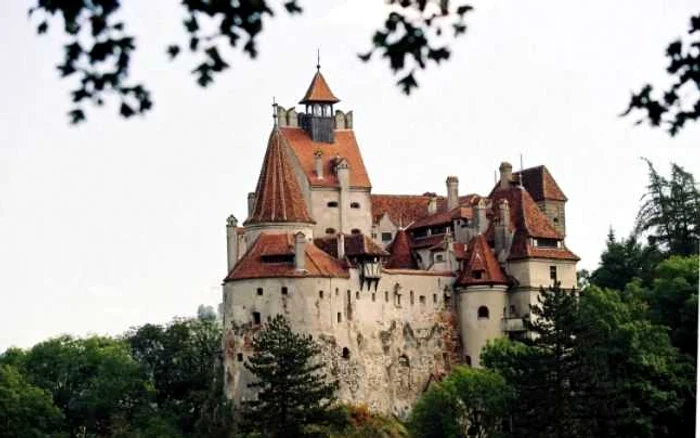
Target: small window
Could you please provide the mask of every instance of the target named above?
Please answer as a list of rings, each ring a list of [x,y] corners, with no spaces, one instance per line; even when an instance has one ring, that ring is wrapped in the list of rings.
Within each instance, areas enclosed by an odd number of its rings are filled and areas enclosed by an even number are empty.
[[[385,302],[388,302],[389,300],[389,292],[387,291],[385,291]]]
[[[419,303],[424,305],[426,302],[425,296],[421,295],[419,297]]]
[[[351,230],[351,234],[355,235],[357,234],[361,234],[361,231],[360,230],[355,228]]]
[[[341,312],[337,312],[337,322],[340,323],[342,322],[342,314]]]
[[[350,205],[350,207],[354,209],[358,209],[360,208],[360,204],[357,202],[352,202]]]
[[[263,294],[263,288],[257,288],[257,294],[258,296],[262,296]]]
[[[550,266],[550,279],[554,281],[557,281],[557,267],[555,266]]]
[[[325,231],[326,234],[330,235],[334,235],[336,232],[337,231],[333,228],[327,228]]]
[[[443,262],[444,260],[444,258],[442,254],[436,254],[435,259],[436,262]]]
[[[327,203],[327,207],[332,208],[337,208],[338,206],[338,202],[334,201],[331,201]]]
[[[342,358],[346,360],[348,360],[350,357],[350,352],[348,348],[346,347],[345,346],[342,350]]]
[[[437,294],[433,294],[433,303],[437,304],[436,303],[438,302],[438,299]]]
[[[466,365],[470,367],[472,366],[472,361],[471,356],[467,355],[466,354],[465,359]]]
[[[261,324],[261,316],[260,312],[253,312],[252,315],[254,324],[258,325]]]
[[[391,241],[392,239],[392,233],[390,232],[382,232],[381,234],[381,238],[383,242]]]
[[[402,354],[398,359],[399,366],[410,367],[410,362],[408,357],[404,354]]]
[[[478,309],[478,318],[481,319],[488,319],[489,317],[489,311],[488,307],[484,306],[480,306]]]
[[[371,235],[372,239],[377,239],[377,235],[378,236],[376,232],[372,232]]]
[[[322,299],[324,298],[324,292],[325,291],[321,290],[319,292],[319,298]]]
[[[286,287],[282,287],[281,290],[281,294],[284,295],[288,295],[288,288]]]
[[[243,360],[243,354],[238,352],[237,357],[238,362],[242,362]]]
[[[475,279],[481,279],[483,271],[479,270],[477,270],[472,272],[472,277]]]
[[[557,224],[559,223],[559,218],[555,217],[554,216],[553,221],[556,225]]]
[[[376,300],[376,293],[373,292],[371,296],[372,303],[373,302],[377,301]]]
[[[339,294],[339,288],[335,288],[335,295],[338,296]]]
[[[411,289],[410,294],[410,304],[413,305],[414,303],[414,293]]]
[[[513,316],[517,316],[516,309],[515,305],[510,305],[510,315]]]
[[[360,298],[360,292],[358,291],[357,290],[355,296],[356,300],[359,300]]]

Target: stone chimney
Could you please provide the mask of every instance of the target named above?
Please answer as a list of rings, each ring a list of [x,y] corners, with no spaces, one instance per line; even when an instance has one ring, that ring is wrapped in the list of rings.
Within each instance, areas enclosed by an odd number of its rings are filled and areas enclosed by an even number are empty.
[[[227,219],[226,227],[227,243],[227,272],[230,272],[236,264],[238,260],[238,245],[237,220],[234,215],[230,215]]]
[[[314,152],[315,171],[318,179],[322,179],[324,178],[323,169],[323,159],[322,161],[323,154],[321,150],[319,149]]]
[[[449,211],[459,205],[458,180],[457,176],[448,176],[446,180],[447,190],[447,207]]]
[[[251,217],[253,213],[254,209],[256,194],[255,192],[249,192],[248,194],[247,201],[248,213],[248,217]]]
[[[300,231],[295,234],[294,249],[294,253],[295,267],[297,271],[305,271],[305,254],[306,238],[304,234]]]
[[[435,214],[437,211],[437,196],[435,193],[431,193],[427,196],[429,196],[428,209],[428,214]]]
[[[512,165],[507,162],[502,162],[499,168],[500,176],[500,188],[505,189],[509,188],[512,180]]]
[[[476,234],[482,234],[488,227],[486,215],[486,203],[484,198],[480,198],[477,204],[474,208],[474,228]]]
[[[512,238],[512,234],[510,228],[510,210],[508,201],[504,199],[500,201],[499,208],[499,221],[494,230],[495,246],[496,255],[498,256],[499,261],[503,262],[507,256]]]
[[[338,259],[342,260],[345,256],[345,240],[344,236],[346,236],[342,233],[339,233],[337,239],[337,255]]]
[[[341,234],[351,232],[348,228],[349,223],[348,218],[348,211],[350,200],[350,172],[349,165],[346,159],[338,157],[336,157],[335,168],[340,187],[339,200],[339,231]]]

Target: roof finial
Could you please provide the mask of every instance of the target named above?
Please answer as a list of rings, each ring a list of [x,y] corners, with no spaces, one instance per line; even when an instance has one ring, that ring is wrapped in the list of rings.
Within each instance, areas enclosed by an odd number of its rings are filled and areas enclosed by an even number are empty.
[[[278,105],[277,104],[274,95],[273,97],[273,101],[272,105],[273,109],[273,114],[274,126],[277,127],[278,125],[278,113],[277,109]]]
[[[317,48],[317,71],[320,71],[320,48]]]

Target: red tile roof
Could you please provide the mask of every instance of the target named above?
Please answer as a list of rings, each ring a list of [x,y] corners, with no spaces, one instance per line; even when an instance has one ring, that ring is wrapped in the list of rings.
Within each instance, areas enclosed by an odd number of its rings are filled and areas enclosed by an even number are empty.
[[[416,221],[408,228],[413,229],[426,227],[430,227],[443,224],[451,224],[453,220],[462,218],[465,219],[472,219],[473,213],[471,206],[459,206],[449,211],[439,212]]]
[[[338,260],[330,256],[318,248],[311,242],[307,242],[305,246],[305,271],[296,271],[293,258],[294,252],[294,236],[290,234],[273,234],[261,233],[253,244],[224,280],[226,282],[237,280],[258,278],[332,277],[349,278],[349,273]],[[267,257],[269,261],[270,256],[282,256],[281,262],[279,257],[272,262],[264,261]],[[285,261],[284,256],[289,256],[289,260]]]
[[[313,142],[309,136],[302,128],[288,127],[280,127],[280,131],[288,143],[311,186],[318,187],[339,187],[339,182],[334,168],[337,157],[346,159],[349,165],[350,172],[350,187],[370,188],[371,185],[353,130],[336,130],[334,143]],[[321,152],[323,163],[323,179],[317,177],[315,164],[315,155],[317,151]]]
[[[411,252],[410,239],[407,232],[403,229],[399,229],[394,239],[387,248],[391,255],[385,264],[386,269],[418,269],[418,266]]]
[[[458,285],[497,284],[509,284],[503,272],[484,235],[481,234],[476,236],[469,242],[465,259],[462,270],[457,281]]]
[[[504,189],[499,187],[495,188],[489,196],[493,202],[493,217],[497,219],[500,215],[501,200],[507,200],[509,205],[510,213],[510,225],[512,230],[516,230],[524,232],[531,237],[549,238],[561,240],[563,237],[552,225],[549,220],[539,208],[528,192],[522,188],[517,186]],[[489,228],[493,229],[493,223],[492,221]]]
[[[513,174],[516,180],[520,176],[521,183],[531,195],[535,201],[539,202],[545,200],[567,201],[566,197],[546,167],[544,165],[522,170]]]
[[[414,250],[428,248],[435,246],[433,245],[440,244],[444,240],[445,236],[443,233],[438,235],[433,235],[428,237],[416,238],[411,238],[411,248]]]
[[[510,260],[514,260],[526,258],[538,258],[560,260],[565,260],[578,261],[580,258],[564,246],[561,248],[536,247],[530,243],[530,239],[525,236],[521,233],[516,233],[513,240],[509,257],[507,258]]]
[[[256,196],[252,213],[244,223],[244,225],[259,223],[291,222],[314,223],[309,213],[288,156],[289,152],[288,143],[280,133],[279,128],[275,127],[270,135],[266,152],[256,189]]]
[[[317,71],[314,76],[305,95],[299,103],[304,104],[314,102],[336,103],[340,101],[338,98],[333,95],[325,79],[321,73]]]
[[[427,271],[423,270],[403,269],[386,269],[386,268],[382,270],[388,274],[414,275],[427,276],[433,276],[454,277],[455,275],[452,271]]]
[[[432,197],[427,195],[406,195],[372,194],[372,215],[376,223],[386,212],[394,224],[407,227],[415,222],[426,218],[430,215],[428,211],[428,206]],[[447,210],[447,199],[442,196],[435,196],[437,204],[436,214],[444,214]],[[471,194],[459,197],[459,202],[462,207],[466,206],[473,205],[476,195]]]
[[[350,234],[344,236],[345,252],[346,256],[353,257],[363,255],[385,257],[389,255],[388,253],[368,237],[362,234]],[[337,259],[337,236],[328,236],[314,239],[316,246]]]

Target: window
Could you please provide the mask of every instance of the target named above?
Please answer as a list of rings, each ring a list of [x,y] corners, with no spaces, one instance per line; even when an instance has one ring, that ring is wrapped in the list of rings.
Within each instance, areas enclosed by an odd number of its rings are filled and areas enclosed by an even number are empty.
[[[557,267],[555,266],[550,266],[550,279],[556,282],[557,280]]]
[[[286,287],[282,287],[281,290],[281,294],[284,295],[288,295],[288,288]]]
[[[411,289],[410,294],[410,304],[413,305],[414,303],[414,293]]]
[[[444,260],[444,258],[442,254],[436,254],[435,257],[435,261],[438,262],[443,262]]]
[[[482,277],[482,272],[484,271],[478,270],[472,272],[472,277],[475,279],[481,279]]]
[[[465,359],[466,365],[470,367],[472,366],[472,361],[471,356],[467,355],[466,354]]]
[[[381,234],[381,238],[383,242],[391,241],[392,239],[392,233],[390,232],[382,232]]]
[[[238,362],[242,362],[243,360],[243,354],[238,352],[237,357]]]
[[[335,288],[335,295],[338,296],[339,294],[339,289],[337,288]]]
[[[389,292],[387,291],[385,291],[385,302],[388,302],[389,300]]]
[[[342,358],[346,360],[348,360],[350,357],[350,352],[348,348],[346,347],[345,346],[342,350]]]
[[[438,301],[437,294],[433,294],[433,303],[437,303]]]
[[[327,203],[327,207],[333,208],[337,208],[338,206],[338,202],[334,201],[331,201]]]
[[[480,306],[478,309],[478,318],[481,319],[488,319],[489,317],[489,311],[488,307],[484,306]]]
[[[360,207],[360,204],[357,202],[353,202],[350,204],[350,208],[357,209],[361,208]]]
[[[263,294],[263,288],[257,288],[257,294],[258,296],[262,296]]]
[[[559,218],[555,217],[554,216],[553,221],[555,224],[558,224],[559,220]]]
[[[327,228],[325,231],[326,234],[332,235],[336,233],[336,230],[333,228]]]
[[[355,228],[351,230],[351,234],[355,235],[357,234],[361,234],[361,231],[360,230]]]
[[[371,296],[372,303],[373,302],[377,301],[376,300],[376,293],[373,292]]]
[[[261,316],[260,312],[253,312],[252,315],[254,324],[259,325],[261,322]]]
[[[419,303],[424,305],[426,301],[425,296],[421,295],[419,297]]]
[[[402,354],[398,359],[399,366],[410,367],[410,362],[408,357],[404,354]]]
[[[377,239],[377,234],[376,232],[372,232],[371,235],[372,239]]]
[[[324,298],[324,292],[325,291],[321,290],[319,292],[319,298],[322,299]]]
[[[341,312],[337,312],[337,322],[340,323],[342,322],[342,316]]]
[[[357,290],[355,296],[356,300],[359,300],[360,298],[360,292],[358,291]]]
[[[510,305],[510,315],[513,316],[517,316],[516,309],[515,305]]]
[[[559,240],[555,239],[540,238],[535,240],[536,247],[556,248],[560,245],[558,245],[558,241]]]

